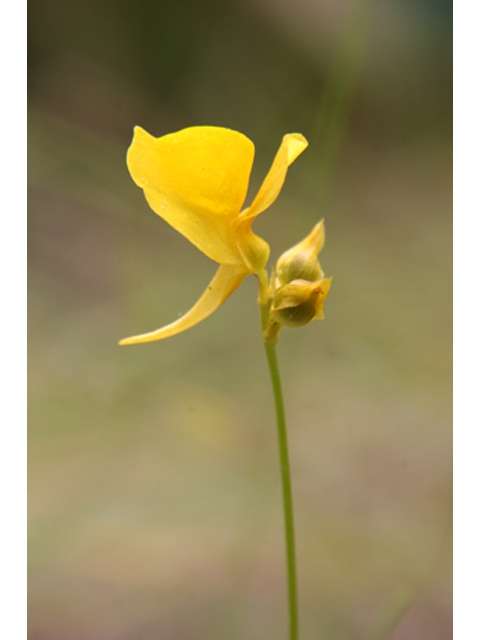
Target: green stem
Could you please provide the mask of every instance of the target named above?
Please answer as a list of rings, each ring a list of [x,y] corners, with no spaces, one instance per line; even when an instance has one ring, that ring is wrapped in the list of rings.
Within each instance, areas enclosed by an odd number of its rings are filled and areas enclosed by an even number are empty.
[[[275,401],[282,485],[285,527],[288,591],[290,640],[298,640],[298,604],[294,524],[292,492],[287,433],[283,397],[275,344],[266,340],[264,342],[272,383]]]

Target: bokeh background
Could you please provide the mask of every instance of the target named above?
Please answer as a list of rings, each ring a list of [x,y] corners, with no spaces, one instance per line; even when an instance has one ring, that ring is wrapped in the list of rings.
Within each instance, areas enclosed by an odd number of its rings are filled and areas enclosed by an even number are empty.
[[[435,0],[139,0],[31,0],[29,20],[30,348],[30,636],[32,640],[275,640],[286,637],[286,602],[282,514],[273,405],[259,328],[255,278],[251,278],[209,319],[178,337],[148,345],[118,348],[119,338],[161,327],[191,307],[215,271],[215,265],[152,212],[126,170],[125,155],[135,123],[158,136],[192,125],[221,125],[239,130],[254,140],[257,152],[248,200],[255,194],[285,132],[301,131],[311,145],[291,168],[278,202],[255,221],[255,231],[271,244],[273,261],[325,216],[328,241],[320,257],[325,273],[335,277],[322,321],[282,333],[279,349],[288,415],[296,513],[302,640],[446,640],[451,637],[451,240],[451,3]]]

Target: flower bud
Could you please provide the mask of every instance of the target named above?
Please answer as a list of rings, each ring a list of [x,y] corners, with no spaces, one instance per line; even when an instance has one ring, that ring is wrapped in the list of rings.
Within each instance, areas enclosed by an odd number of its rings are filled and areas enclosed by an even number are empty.
[[[327,297],[331,284],[332,278],[325,278],[314,282],[298,279],[281,286],[275,291],[270,312],[271,319],[278,323],[288,327],[301,327],[313,320],[319,318],[323,319],[323,302]]]
[[[295,280],[306,280],[311,282],[320,280],[324,275],[319,263],[317,256],[324,244],[325,240],[325,232],[323,220],[317,224],[306,238],[296,245],[285,252],[278,260],[276,266],[276,274],[281,285],[285,285]]]

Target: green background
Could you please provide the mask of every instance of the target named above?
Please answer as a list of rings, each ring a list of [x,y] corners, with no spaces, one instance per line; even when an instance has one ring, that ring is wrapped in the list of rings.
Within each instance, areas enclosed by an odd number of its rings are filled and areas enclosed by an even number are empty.
[[[257,147],[248,201],[252,201],[285,132],[300,131],[311,144],[291,168],[279,200],[255,221],[254,230],[272,246],[272,262],[325,217],[327,241],[320,257],[325,274],[334,278],[322,321],[282,333],[279,348],[289,428],[296,516],[302,640],[376,639],[406,610],[391,636],[393,640],[448,640],[451,634],[451,16],[447,2],[333,2],[325,0],[163,0],[32,0],[29,7],[30,397],[30,637],[34,640],[277,640],[286,637],[286,593],[283,531],[273,403],[259,328],[256,280],[251,276],[212,317],[177,337],[147,345],[118,348],[119,338],[156,329],[191,308],[214,273],[215,265],[153,213],[127,172],[124,156],[136,123],[157,137],[192,125],[224,125],[248,135]]]

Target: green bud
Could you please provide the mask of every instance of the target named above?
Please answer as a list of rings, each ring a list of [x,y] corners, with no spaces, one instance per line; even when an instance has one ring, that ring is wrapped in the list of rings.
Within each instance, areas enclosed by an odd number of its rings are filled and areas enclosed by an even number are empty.
[[[270,318],[274,321],[282,325],[289,327],[301,327],[318,318],[323,319],[323,303],[327,296],[331,285],[332,278],[325,278],[314,282],[298,279],[281,286],[275,291],[270,312]]]
[[[306,238],[280,256],[276,265],[276,271],[277,277],[281,285],[286,285],[294,280],[319,281],[324,275],[317,257],[325,242],[325,233],[324,224],[323,220],[317,224]]]

